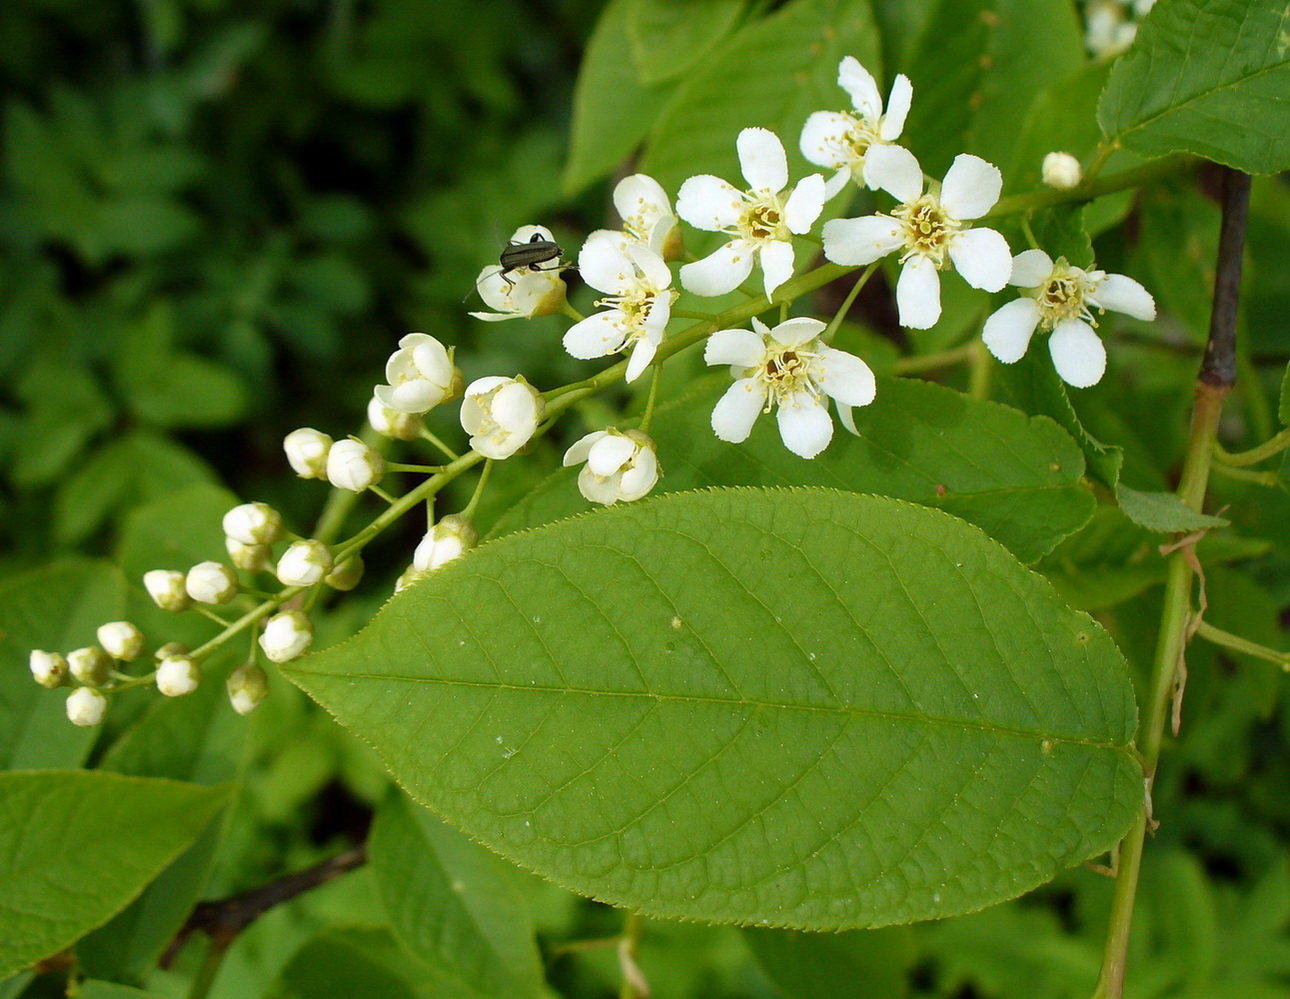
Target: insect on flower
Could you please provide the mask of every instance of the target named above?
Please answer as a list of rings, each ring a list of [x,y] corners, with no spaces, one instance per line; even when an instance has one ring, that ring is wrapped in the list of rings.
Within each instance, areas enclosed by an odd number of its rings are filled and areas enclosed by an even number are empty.
[[[534,271],[546,271],[563,269],[564,265],[561,260],[563,253],[562,248],[553,239],[543,238],[542,231],[535,231],[527,242],[510,241],[501,252],[499,259],[501,270],[499,276],[512,288],[515,283],[509,276],[511,272],[527,270]],[[556,262],[555,268],[539,266],[552,261]]]

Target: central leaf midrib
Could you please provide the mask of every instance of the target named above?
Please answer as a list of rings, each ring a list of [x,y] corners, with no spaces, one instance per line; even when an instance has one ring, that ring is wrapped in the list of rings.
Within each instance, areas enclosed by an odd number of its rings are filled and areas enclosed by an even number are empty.
[[[1077,737],[961,719],[850,706],[792,704],[748,698],[726,698],[689,694],[602,690],[440,678],[351,673],[338,674],[298,668],[284,672],[340,679],[460,686],[491,690],[600,697],[644,698],[656,701],[734,706],[791,711],[802,711],[905,722],[919,722],[951,728],[985,732],[1011,737],[1127,752],[1131,744]]]

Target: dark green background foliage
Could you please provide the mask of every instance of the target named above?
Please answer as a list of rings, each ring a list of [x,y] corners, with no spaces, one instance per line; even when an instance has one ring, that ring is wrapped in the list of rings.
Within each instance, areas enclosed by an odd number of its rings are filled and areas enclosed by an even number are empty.
[[[591,373],[559,348],[562,321],[483,324],[466,316],[473,279],[521,223],[547,224],[572,255],[587,232],[612,223],[611,181],[642,163],[669,187],[702,170],[735,179],[734,136],[746,124],[779,127],[797,175],[796,130],[807,112],[843,104],[833,81],[839,55],[858,54],[883,80],[907,71],[916,89],[907,142],[936,176],[961,149],[1000,163],[1010,195],[1035,187],[1039,157],[1057,147],[1087,158],[1104,130],[1127,138],[1108,171],[1178,148],[1142,125],[1160,109],[1131,101],[1149,67],[1136,51],[1112,69],[1083,53],[1076,5],[1043,0],[693,0],[705,12],[677,28],[680,3],[634,0],[1,0],[0,26],[0,765],[12,771],[92,767],[109,773],[48,775],[42,813],[27,777],[6,776],[11,823],[64,814],[83,786],[159,809],[181,780],[214,821],[157,825],[155,861],[99,878],[68,855],[63,875],[96,882],[99,896],[56,934],[8,954],[16,966],[76,940],[86,999],[184,995],[201,955],[194,944],[165,972],[154,967],[193,903],[265,883],[362,841],[374,816],[371,865],[273,910],[237,940],[212,994],[218,997],[522,997],[558,994],[584,999],[616,995],[620,975],[612,949],[565,953],[562,944],[619,934],[623,916],[501,862],[395,790],[377,754],[276,674],[266,704],[244,721],[222,703],[227,655],[198,694],[178,702],[126,694],[97,734],[69,727],[59,698],[30,684],[26,650],[84,645],[98,622],[125,617],[166,638],[202,641],[211,627],[156,612],[138,586],[143,570],[223,557],[219,516],[238,499],[272,502],[296,531],[310,529],[326,490],[284,474],[282,435],[307,424],[338,437],[356,431],[384,360],[404,332],[421,329],[456,347],[466,378],[520,372],[544,389]],[[838,436],[832,452],[859,456],[840,476],[821,461],[797,477],[769,427],[735,453],[705,434],[713,383],[693,387],[695,357],[668,365],[656,432],[675,457],[667,492],[712,484],[842,486],[936,506],[982,527],[1044,575],[1070,607],[1093,613],[1123,651],[1139,688],[1149,668],[1165,572],[1158,534],[1126,517],[1136,498],[1175,487],[1208,311],[1219,219],[1210,169],[1035,219],[1033,229],[1083,263],[1090,233],[1099,266],[1141,279],[1161,306],[1158,323],[1104,322],[1111,363],[1104,382],[1063,402],[1042,347],[991,382],[991,397],[1056,424],[928,386],[882,382],[893,408],[861,414],[872,440],[913,441],[924,463],[902,479]],[[1180,737],[1166,740],[1130,961],[1131,996],[1290,997],[1290,715],[1275,666],[1193,644]],[[659,999],[890,997],[1086,997],[1096,978],[1113,882],[1077,867],[1021,899],[947,921],[825,935],[647,920],[638,958]],[[1230,526],[1200,543],[1212,624],[1282,649],[1290,594],[1290,498],[1286,491],[1219,477],[1211,494]],[[1290,190],[1280,177],[1255,179],[1241,320],[1241,373],[1221,434],[1233,450],[1271,437],[1290,344]],[[583,509],[566,474],[547,480],[567,440],[638,412],[639,397],[619,389],[590,400],[531,455],[498,469],[481,509],[481,533],[534,525]],[[971,341],[996,300],[945,281],[945,319],[931,331],[901,331],[880,276],[837,338],[887,375],[896,356],[938,353]],[[376,614],[422,530],[414,516],[374,544],[364,588],[316,612],[319,648],[349,637]],[[969,411],[998,438],[1015,437],[1047,474],[990,465],[991,444],[903,418],[902,404],[925,420]],[[1185,131],[1195,113],[1264,115],[1279,95],[1231,88],[1171,119]],[[0,999],[60,995],[65,971],[0,981]],[[830,287],[808,304],[827,317],[841,301]],[[453,408],[429,424],[459,442]],[[1277,144],[1259,148],[1269,170],[1285,166]],[[967,374],[936,369],[936,379],[963,390]],[[396,772],[423,747],[416,742],[390,760]],[[580,308],[595,296],[570,280]],[[379,508],[364,498],[355,525]]]

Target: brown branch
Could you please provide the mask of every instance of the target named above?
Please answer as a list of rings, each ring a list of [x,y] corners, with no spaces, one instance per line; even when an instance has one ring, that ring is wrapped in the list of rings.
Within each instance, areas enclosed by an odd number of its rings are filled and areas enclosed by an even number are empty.
[[[1209,337],[1199,376],[1200,381],[1219,388],[1229,388],[1235,384],[1237,367],[1236,350],[1237,311],[1250,187],[1250,175],[1224,167],[1221,199],[1222,215]]]

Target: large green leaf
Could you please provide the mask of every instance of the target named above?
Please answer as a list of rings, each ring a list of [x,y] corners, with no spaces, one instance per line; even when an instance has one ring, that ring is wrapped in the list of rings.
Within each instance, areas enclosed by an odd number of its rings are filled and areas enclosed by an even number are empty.
[[[379,752],[408,792],[494,850],[575,890],[652,915],[815,929],[875,926],[952,915],[1017,895],[1115,842],[1141,806],[1141,773],[1130,747],[1136,712],[1122,656],[1097,623],[1061,604],[1047,583],[974,528],[947,514],[899,501],[821,489],[727,489],[667,496],[568,520],[486,544],[396,596],[357,639],[282,667],[284,672]]]
[[[747,0],[710,0],[697,4],[684,0],[630,0],[627,25],[632,55],[643,83],[653,84],[679,76],[692,68],[737,24],[747,5]]]
[[[502,862],[393,789],[377,813],[370,840],[371,865],[394,930],[405,946],[435,972],[477,995],[516,998],[541,995],[544,978],[531,919]]]
[[[913,931],[905,926],[876,930],[856,930],[830,934],[768,929],[744,929],[743,936],[758,963],[787,999],[855,999],[858,983],[863,982],[864,999],[900,999],[907,994],[907,972],[914,959]]]
[[[167,781],[132,778],[92,771],[0,773],[0,978],[65,948],[122,909],[183,849],[192,843],[225,800],[226,791]]]
[[[879,378],[877,402],[855,412],[859,438],[840,429],[824,454],[808,462],[787,451],[772,419],[759,420],[749,441],[736,447],[718,440],[711,431],[709,414],[730,380],[718,375],[658,413],[650,428],[666,470],[657,491],[677,491],[712,485],[818,485],[893,496],[941,508],[976,524],[1027,562],[1036,560],[1088,520],[1095,503],[1079,484],[1085,464],[1072,438],[1046,418],[1032,419],[1009,407],[974,399],[932,383],[909,379]],[[587,509],[574,484],[577,469],[556,474],[511,511],[495,532],[533,526]]]
[[[1098,120],[1107,137],[1142,155],[1157,156],[1175,152],[1190,152],[1250,173],[1273,173],[1290,168],[1290,21],[1290,10],[1281,0],[1170,0],[1155,7],[1136,36],[1134,45],[1115,67],[1099,105]]]

